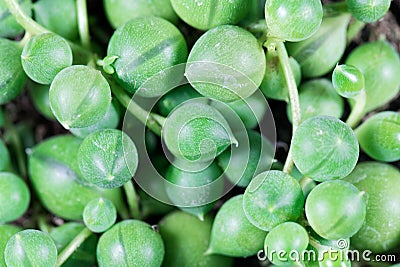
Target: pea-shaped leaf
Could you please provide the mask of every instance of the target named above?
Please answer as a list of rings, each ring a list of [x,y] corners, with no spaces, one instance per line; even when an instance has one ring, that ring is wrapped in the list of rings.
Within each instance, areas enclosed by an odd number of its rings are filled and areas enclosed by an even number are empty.
[[[116,188],[121,186],[131,179],[136,170],[138,163],[138,156],[135,144],[133,142],[126,134],[119,130],[113,129],[104,129],[93,133],[84,139],[79,149],[78,158],[79,168],[84,179],[90,183],[103,188]]]
[[[7,6],[5,2],[5,0],[0,0],[0,37],[11,38],[13,38],[23,33],[24,30],[22,26],[18,23],[14,17],[9,11]],[[32,6],[31,0],[23,0],[18,2],[22,10],[30,17],[32,13],[31,8],[31,4]]]
[[[212,229],[210,244],[208,251],[209,253],[225,255],[233,257],[245,257],[254,255],[263,248],[264,241],[267,233],[259,229],[249,222],[243,210],[243,195],[239,195],[229,199],[219,210],[215,218]]]
[[[221,195],[223,191],[224,183],[221,177],[222,172],[216,163],[213,163],[205,169],[196,172],[188,170],[182,170],[172,165],[168,169],[165,176],[166,180],[172,183],[166,185],[166,192],[171,201],[175,204],[182,210],[192,214],[198,217],[202,220],[204,219],[204,215],[210,211],[215,206],[215,202]]]
[[[111,103],[111,92],[109,84],[100,72],[89,67],[77,65],[66,68],[59,72],[53,81],[50,88],[49,96],[51,108],[56,118],[66,129],[80,127],[86,127],[94,124],[104,117]]]
[[[21,47],[15,42],[6,39],[0,38],[0,105],[4,104],[14,99],[21,92],[26,81],[26,76],[24,72],[22,67],[20,58],[22,51]]]
[[[58,73],[63,69],[72,65],[72,51],[67,41],[61,37],[53,33],[44,33],[32,37],[24,47],[21,57],[21,60],[23,68],[28,77],[41,84],[50,84]]]
[[[353,98],[359,95],[364,91],[365,86],[365,82],[364,77],[360,70],[353,66],[344,64],[342,65],[337,65],[334,70],[332,76],[332,83],[336,91],[342,96],[346,98]]]
[[[0,223],[4,223],[12,221],[20,217],[28,208],[30,201],[30,192],[27,186],[23,180],[19,177],[11,173],[4,172],[0,172]]]
[[[288,1],[274,0],[267,0],[265,6],[265,17],[268,29],[268,35],[272,37],[289,41],[295,41],[297,42],[308,38],[316,32],[320,26],[323,14],[321,1],[317,0],[292,0]]]
[[[190,86],[190,84],[186,84],[181,86],[170,91],[166,94],[158,101],[157,106],[158,109],[161,115],[166,117],[167,116],[171,113],[173,109],[177,107],[181,104],[188,100],[195,98],[202,97],[199,93]],[[205,102],[207,101],[205,98]]]
[[[326,79],[316,79],[305,82],[301,85],[299,89],[299,98],[301,114],[302,121],[312,117],[320,115],[324,115],[339,118],[342,116],[344,109],[344,105],[343,100],[337,93],[333,87],[332,83]],[[290,121],[292,121],[291,109],[291,105],[289,103],[287,106],[287,115]]]
[[[118,211],[123,211],[125,207],[122,200],[122,195],[120,189],[107,190],[97,187],[84,184],[78,167],[77,156],[81,140],[70,136],[58,136],[47,140],[34,147],[30,152],[29,159],[29,171],[31,183],[36,192],[39,199],[44,206],[52,213],[62,218],[73,220],[81,220],[83,211],[85,206],[89,201],[100,197],[104,197],[111,200],[117,208]]]
[[[250,222],[257,227],[265,231],[269,231],[283,222],[295,220],[300,216],[303,208],[304,198],[302,190],[298,182],[288,174],[280,171],[268,171],[260,174],[253,178],[246,190],[243,197],[243,206],[245,214]]]
[[[132,19],[140,17],[155,16],[163,18],[173,23],[178,23],[178,17],[173,9],[170,1],[160,0],[137,0],[133,1],[129,0],[104,0],[104,7],[108,20],[112,27],[116,29],[121,26],[128,21]]]
[[[7,148],[3,141],[0,138],[0,171],[5,170],[8,166],[10,162],[10,156]]]
[[[346,61],[346,64],[355,66],[357,68],[363,73],[365,81],[366,101],[364,112],[366,113],[379,107],[387,103],[399,93],[400,87],[400,66],[400,59],[398,53],[390,44],[385,41],[377,41],[375,42],[363,44],[352,51]],[[352,100],[350,103],[355,104]]]
[[[178,29],[171,23],[161,18],[153,17],[146,17],[142,18],[137,18],[129,21],[116,30],[110,40],[107,52],[108,57],[116,57],[116,60],[111,64],[115,72],[115,76],[122,86],[128,91],[132,93],[136,92],[149,78],[163,70],[186,61],[187,55],[187,46],[184,38]],[[173,75],[177,74],[173,72],[167,74],[159,80],[157,84],[160,88],[164,88],[164,83],[170,79],[182,79]],[[159,90],[158,95],[150,95],[153,96],[161,95],[170,87],[163,90]],[[144,90],[138,94],[145,94]]]
[[[317,32],[309,38],[301,42],[289,43],[287,45],[288,53],[297,60],[301,67],[302,75],[305,77],[318,77],[324,75],[334,68],[334,67],[343,55],[346,47],[346,32],[348,24],[350,20],[350,14],[344,14],[336,17],[327,17],[323,19],[321,26]]]
[[[227,103],[223,103],[218,101],[212,101],[211,105],[217,108],[225,118],[228,122],[234,132],[238,130],[243,130],[242,123],[248,129],[252,129],[258,126],[261,122],[267,110],[267,102],[264,97],[260,94],[256,93],[245,99]],[[241,122],[236,120],[238,116],[241,120]]]
[[[292,152],[294,161],[297,167],[302,174],[317,181],[324,181],[343,178],[349,174],[354,168],[357,162],[359,154],[359,149],[357,140],[353,131],[347,124],[333,117],[323,116],[316,116],[304,121],[295,132],[292,142]]]
[[[388,164],[373,162],[366,162],[358,164],[355,169],[345,180],[355,185],[360,190],[365,192],[367,203],[366,218],[365,223],[361,228],[351,239],[352,246],[363,250],[368,249],[375,253],[380,253],[397,247],[399,243],[400,227],[400,219],[399,221],[400,212],[397,203],[400,203],[400,174],[399,169]]]
[[[274,264],[281,266],[300,265],[301,258],[296,259],[292,256],[295,255],[294,251],[296,251],[297,255],[301,255],[307,247],[309,242],[308,232],[300,225],[294,222],[285,222],[272,229],[267,235],[266,237],[264,246],[266,251],[268,252],[267,256],[270,261]],[[285,252],[283,256],[276,253],[276,252],[283,251]]]
[[[49,96],[49,92],[50,86],[48,85],[44,85],[36,83],[30,80],[29,80],[27,84],[27,86],[30,98],[32,101],[34,106],[39,113],[45,117],[50,120],[55,120],[55,117],[51,109],[50,105]]]
[[[29,266],[54,267],[56,263],[57,259],[57,250],[56,246],[53,241],[49,235],[37,230],[32,230],[28,229],[15,234],[8,242],[5,251],[5,261],[8,266]]]
[[[83,214],[83,220],[85,224],[92,232],[99,233],[103,232],[110,228],[116,221],[117,215],[116,209],[114,205],[110,200],[103,198],[97,198],[99,199],[94,199],[89,202],[85,207]]]
[[[191,266],[198,267],[202,266],[213,267],[228,267],[232,266],[232,259],[230,258],[219,255],[211,255],[205,254],[209,244],[212,225],[212,221],[211,217],[207,216],[204,221],[200,221],[198,218],[186,213],[180,211],[171,213],[162,219],[159,224],[159,230],[165,245],[165,256],[163,266]]]
[[[75,251],[62,266],[65,267],[82,267],[93,266],[96,261],[96,255],[97,237],[94,235],[90,235]],[[49,234],[55,243],[59,254],[85,227],[82,223],[70,222],[55,228],[53,228]]]
[[[228,149],[221,154],[217,159],[218,165],[224,170],[224,174],[231,182],[240,187],[246,187],[255,176],[262,172],[268,170],[271,166],[273,159],[273,148],[269,141],[259,133],[255,131],[248,131],[246,132],[238,132],[236,136],[240,145],[238,147],[234,147],[230,150]],[[243,145],[247,142],[244,140],[248,140],[249,146]]]
[[[100,237],[97,249],[97,259],[100,267],[116,266],[137,267],[160,267],[163,260],[164,254],[164,246],[163,241],[158,233],[149,225],[141,221],[133,220],[127,220],[119,223],[114,226]]]
[[[11,225],[0,225],[0,266],[6,266],[5,260],[4,257],[4,252],[8,241],[12,236],[18,232],[22,231],[21,230],[19,227]]]
[[[349,238],[359,231],[365,220],[366,212],[366,205],[364,197],[364,192],[360,192],[355,186],[348,182],[340,180],[334,180],[321,183],[314,188],[307,197],[305,208],[307,219],[310,225],[317,234],[327,239],[332,240],[344,238]]]
[[[352,15],[358,20],[368,23],[376,21],[383,17],[389,9],[392,0],[346,0],[347,5]]]
[[[264,77],[262,82],[260,86],[260,89],[267,98],[286,101],[287,103],[289,100],[289,94],[286,80],[280,60],[276,51],[268,51],[266,54],[266,69]],[[294,76],[297,86],[300,84],[301,78],[301,71],[299,63],[292,57],[290,57],[289,62]]]
[[[215,108],[199,102],[193,101],[188,101],[175,110],[167,119],[163,127],[162,136],[169,151],[175,156],[182,159],[192,161],[208,161],[213,159],[220,154],[232,143],[237,143],[226,121],[220,113]]]
[[[227,1],[225,0],[221,1],[205,0],[190,1],[186,0],[171,0],[171,3],[174,9],[181,19],[192,27],[202,30],[207,30],[220,25],[235,24],[239,22],[247,13],[249,9],[249,0],[231,0]]]
[[[248,97],[253,94],[261,83],[265,72],[265,56],[262,48],[253,35],[240,27],[229,25],[222,25],[208,31],[197,40],[189,55],[185,75],[191,84],[198,92],[207,97],[216,99],[225,102],[231,102]]]
[[[385,112],[378,113],[366,120],[356,131],[356,135],[359,141],[362,150],[374,159],[387,162],[392,162],[400,160],[400,114],[396,112],[387,111]]]
[[[79,36],[78,31],[77,11],[75,1],[73,0],[40,0],[34,3],[33,8],[35,19],[38,23],[42,25],[46,28],[62,36],[67,39],[72,41],[77,40]],[[62,5],[62,8],[59,7]]]
[[[108,110],[104,117],[96,123],[87,127],[81,128],[72,128],[71,127],[70,132],[76,136],[81,138],[85,138],[86,137],[92,133],[98,130],[105,129],[114,129],[118,126],[120,119],[119,114],[116,107],[116,103],[112,102],[112,104],[110,105]]]

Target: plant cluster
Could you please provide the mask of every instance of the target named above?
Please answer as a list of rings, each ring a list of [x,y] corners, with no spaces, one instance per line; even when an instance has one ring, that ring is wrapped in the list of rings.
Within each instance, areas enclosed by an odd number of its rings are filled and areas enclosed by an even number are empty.
[[[348,259],[328,256],[327,251],[338,250],[345,253],[351,248],[379,253],[397,252],[400,244],[400,172],[394,163],[400,161],[400,115],[398,111],[384,109],[400,92],[400,58],[398,52],[384,39],[347,49],[349,44],[365,24],[381,19],[389,10],[391,0],[350,0],[324,5],[318,0],[104,0],[101,7],[113,31],[109,37],[102,27],[102,16],[88,11],[86,0],[0,0],[0,125],[3,137],[0,141],[0,266],[17,267],[91,266],[110,267],[204,266],[229,267],[242,263],[249,267],[262,249],[272,266],[358,266]],[[49,136],[39,142],[23,120],[12,120],[9,106],[24,96],[25,87],[36,110],[49,125],[60,125],[62,133]],[[275,125],[280,126],[281,121],[273,121],[274,104],[278,102],[285,103],[291,142],[284,159],[275,155],[276,141]],[[320,256],[319,261],[292,257],[294,251],[299,255],[310,249]]]

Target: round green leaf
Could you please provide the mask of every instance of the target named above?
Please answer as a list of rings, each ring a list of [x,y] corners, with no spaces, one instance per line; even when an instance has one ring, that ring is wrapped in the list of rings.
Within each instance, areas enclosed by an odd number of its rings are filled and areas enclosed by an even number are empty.
[[[320,182],[335,179],[339,179],[348,175],[354,168],[358,160],[359,152],[358,142],[352,129],[345,123],[333,117],[323,116],[318,116],[307,119],[299,126],[294,135],[292,143],[292,153],[294,162],[301,173],[306,176]]]
[[[352,15],[358,20],[368,23],[376,21],[383,17],[389,9],[392,0],[346,0],[347,5]]]
[[[274,170],[261,173],[252,179],[243,196],[243,205],[244,211],[249,221],[258,228],[266,231],[270,231],[276,226],[284,222],[296,220],[301,214],[304,203],[304,198],[302,190],[298,182],[289,175],[283,172]]]
[[[337,65],[333,72],[332,77],[332,82],[334,87],[338,93],[342,96],[346,98],[353,98],[358,95],[364,90],[365,86],[365,82],[364,77],[360,70],[353,66],[343,64],[345,65]]]
[[[285,1],[277,0],[267,0],[265,6],[265,17],[268,29],[268,35],[272,37],[289,41],[300,41],[308,38],[316,32],[320,26],[323,14],[321,0],[289,0]]]
[[[121,186],[130,180],[136,170],[138,163],[138,156],[135,144],[133,142],[124,132],[114,129],[105,129],[94,132],[84,139],[79,149],[78,156],[78,164],[83,177],[87,182],[103,188],[116,188]]]
[[[294,256],[302,255],[303,251],[307,248],[309,241],[308,233],[302,226],[294,222],[286,222],[279,225],[274,228],[268,233],[266,237],[264,246],[264,250],[268,252],[267,255],[268,259],[274,264],[281,266],[289,266],[300,265],[299,261],[301,260],[301,257],[293,261]],[[285,255],[279,255],[280,251],[285,252]]]
[[[392,162],[400,160],[400,114],[397,112],[388,111],[384,112],[378,113],[367,119],[356,131],[356,135],[363,151],[376,160],[388,162]]]
[[[388,164],[373,162],[365,162],[358,165],[355,169],[345,180],[355,185],[360,190],[365,192],[367,202],[366,219],[360,230],[350,239],[353,246],[361,250],[368,249],[375,253],[381,253],[397,247],[400,242],[399,238],[400,234],[400,209],[397,203],[400,203],[400,172],[397,168]]]
[[[57,259],[57,250],[56,246],[52,240],[49,235],[37,230],[25,230],[18,233],[11,237],[7,244],[5,251],[5,261],[8,266],[30,266],[53,267],[55,266]]]
[[[265,72],[265,58],[263,50],[255,37],[247,31],[239,27],[230,25],[222,25],[208,31],[197,40],[189,54],[185,75],[191,84],[198,92],[207,97],[216,99],[225,102],[230,102],[246,98],[253,94],[261,83]]]
[[[164,257],[164,246],[163,241],[158,233],[152,229],[152,227],[146,223],[135,220],[125,220],[115,225],[101,236],[97,248],[97,259],[100,267],[118,266],[135,267],[141,267],[145,266],[152,267],[160,267]]]
[[[314,188],[307,197],[305,208],[307,219],[310,225],[317,234],[329,240],[335,240],[349,238],[358,232],[364,223],[366,214],[366,205],[364,197],[365,192],[361,192],[353,185],[348,182],[340,180],[334,180],[321,183]]]
[[[162,136],[169,151],[175,156],[181,159],[189,161],[207,161],[212,160],[221,153],[232,143],[236,142],[230,129],[228,124],[222,115],[214,108],[200,102],[194,101],[189,101],[175,109],[167,119],[163,127]]]
[[[208,251],[214,254],[220,254],[233,257],[245,257],[254,255],[263,248],[264,241],[267,233],[259,229],[249,222],[245,214],[243,208],[243,195],[239,195],[229,199],[218,211],[213,224],[209,249]]]
[[[359,46],[351,52],[345,63],[353,66],[359,69],[363,73],[365,81],[366,103],[364,110],[365,113],[375,109],[387,103],[399,93],[400,89],[400,68],[400,59],[398,53],[390,44],[385,41],[375,41],[377,42],[367,43]],[[355,104],[352,100],[350,104]]]
[[[41,203],[52,213],[62,218],[73,220],[82,220],[82,215],[84,208],[89,201],[101,197],[107,198],[112,201],[119,212],[125,208],[123,203],[121,191],[118,189],[108,190],[90,185],[84,183],[79,170],[77,158],[79,148],[81,140],[72,136],[62,135],[47,140],[34,147],[30,152],[28,165],[31,183]]]
[[[136,1],[128,0],[104,0],[104,7],[108,20],[113,28],[117,28],[121,26],[128,21],[135,18],[142,17],[155,16],[163,18],[175,24],[178,22],[178,18],[173,9],[170,1],[160,0],[134,0]]]
[[[0,172],[0,223],[4,223],[12,221],[18,218],[25,213],[28,208],[30,201],[30,193],[29,189],[23,180],[19,177],[11,173],[4,172]]]
[[[218,255],[210,255],[206,253],[209,243],[212,225],[212,219],[208,216],[202,221],[191,215],[180,211],[171,213],[162,219],[158,225],[160,234],[162,236],[165,246],[165,257],[163,262],[163,266],[188,266],[199,267],[203,266],[212,267],[228,267],[232,266],[232,259],[230,258]]]
[[[129,21],[116,30],[112,36],[108,45],[107,55],[110,57],[116,56],[118,58],[111,64],[115,71],[114,75],[120,84],[128,91],[132,93],[136,92],[150,77],[168,68],[186,61],[187,55],[187,48],[185,40],[180,31],[171,23],[161,18],[155,17],[145,17],[143,18],[137,18]],[[166,75],[156,82],[160,89],[156,96],[163,94],[165,90],[162,90],[170,79],[182,79],[173,75]],[[146,94],[145,90],[140,90],[139,94]],[[171,88],[165,88],[166,90]]]
[[[98,130],[105,129],[115,129],[118,125],[120,120],[120,116],[116,108],[116,104],[112,102],[112,104],[110,105],[108,110],[104,117],[96,123],[87,127],[81,128],[71,128],[70,131],[72,134],[80,138],[85,138],[92,133]]]
[[[207,30],[220,25],[235,24],[241,20],[247,13],[249,9],[249,0],[222,0],[218,1],[208,0],[198,0],[194,1],[186,0],[171,0],[171,3],[174,9],[181,19],[192,27],[202,30]]]
[[[117,215],[116,209],[114,205],[110,200],[103,198],[97,198],[99,199],[94,199],[87,203],[83,212],[83,220],[85,224],[92,232],[99,233],[103,232],[110,228],[116,221]]]
[[[165,176],[165,179],[174,185],[178,185],[178,187],[167,184],[166,189],[167,194],[171,201],[175,204],[182,210],[192,214],[203,220],[205,214],[212,210],[216,203],[215,200],[218,199],[223,191],[224,184],[222,178],[220,178],[222,172],[216,163],[212,163],[210,166],[200,171],[195,172],[187,170],[182,170],[172,165],[168,169]]]
[[[66,129],[73,128],[86,127],[94,124],[104,117],[111,103],[111,92],[110,87],[106,79],[102,76],[101,72],[86,66],[75,65],[64,69],[57,74],[51,85],[49,95],[51,109],[57,119]]]
[[[58,35],[51,33],[45,33],[33,36],[24,47],[21,57],[21,60],[23,68],[28,77],[41,84],[50,84],[58,73],[63,69],[72,65],[72,51],[67,41]]]
[[[38,112],[45,117],[50,120],[55,120],[55,117],[52,111],[50,106],[49,93],[50,86],[48,85],[44,85],[36,83],[30,80],[29,80],[27,84],[27,86],[30,98],[32,100],[33,104]]]

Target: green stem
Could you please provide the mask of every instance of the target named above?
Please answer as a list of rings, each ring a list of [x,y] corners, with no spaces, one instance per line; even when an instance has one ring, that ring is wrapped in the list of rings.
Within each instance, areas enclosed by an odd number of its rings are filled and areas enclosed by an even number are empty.
[[[15,18],[18,23],[28,32],[32,35],[40,34],[43,33],[50,32],[49,30],[43,27],[39,24],[36,22],[23,11],[16,0],[5,0],[5,2],[10,12]]]
[[[126,109],[140,121],[156,134],[161,137],[161,131],[163,123],[165,118],[159,115],[151,113],[145,110],[132,100],[131,102],[131,97],[119,86],[113,81],[114,80],[109,79],[110,86],[113,94]]]
[[[348,9],[347,3],[344,1],[342,2],[334,3],[326,5],[323,5],[323,9],[324,17],[328,17],[340,15],[340,14],[349,12]]]
[[[89,26],[88,22],[87,5],[86,0],[77,0],[76,2],[77,16],[79,32],[80,37],[82,44],[86,49],[90,49],[90,43]]]
[[[362,91],[362,93],[356,97],[354,99],[355,103],[348,118],[346,122],[350,127],[355,128],[358,124],[364,115],[364,110],[366,102],[366,95],[365,91]]]
[[[124,184],[124,188],[127,199],[127,200],[131,214],[134,219],[140,219],[141,217],[140,211],[139,208],[139,198],[137,194],[132,181],[131,180]]]
[[[38,227],[40,230],[40,231],[48,233],[51,231],[51,226],[49,225],[48,224],[45,216],[43,215],[39,215],[38,218]]]
[[[289,58],[285,47],[283,42],[277,42],[275,45],[278,55],[280,61],[282,66],[287,85],[289,93],[289,98],[291,107],[293,126],[292,132],[292,136],[293,136],[298,127],[301,122],[301,115],[299,99],[297,87],[295,79],[290,64]],[[293,167],[293,160],[291,151],[290,147],[287,158],[284,165],[283,171],[290,174]]]
[[[365,25],[365,23],[354,19],[350,24],[347,31],[347,44],[350,44],[352,41],[364,27]]]
[[[85,227],[73,240],[69,243],[59,255],[57,260],[56,267],[60,267],[79,247],[92,233],[89,229]]]
[[[16,158],[18,169],[19,174],[24,178],[26,179],[27,175],[26,160],[25,153],[20,136],[14,126],[9,120],[8,116],[6,115],[4,119],[4,126],[6,131],[4,137],[5,141],[10,143],[11,145],[14,149],[14,151]]]

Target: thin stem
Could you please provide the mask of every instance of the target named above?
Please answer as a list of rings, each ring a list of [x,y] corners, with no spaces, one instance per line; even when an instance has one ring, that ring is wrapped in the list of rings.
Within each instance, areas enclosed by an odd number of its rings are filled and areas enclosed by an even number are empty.
[[[356,97],[354,99],[355,103],[348,118],[346,122],[350,127],[355,128],[358,124],[364,115],[364,110],[366,102],[366,95],[365,91],[362,91],[362,93]]]
[[[40,34],[42,33],[51,32],[36,22],[23,11],[17,1],[18,0],[5,0],[5,2],[9,10],[19,24],[28,32],[32,35]]]
[[[293,125],[292,134],[293,136],[297,128],[301,122],[301,115],[299,99],[297,87],[295,79],[290,64],[289,58],[285,47],[283,42],[276,42],[275,46],[277,50],[279,59],[281,63],[286,81],[289,93],[289,97],[291,108]],[[284,165],[283,171],[290,174],[293,167],[293,160],[291,151],[290,147],[287,158]]]
[[[114,80],[109,79],[110,86],[113,94],[126,109],[140,121],[156,134],[161,137],[161,131],[163,123],[163,119],[166,120],[162,116],[151,113],[145,110],[132,100],[131,102],[131,97],[119,86],[113,81]]]
[[[353,20],[350,24],[347,31],[347,44],[350,44],[352,41],[364,27],[365,25],[365,23],[357,20]]]
[[[76,3],[77,15],[77,19],[78,23],[79,33],[82,45],[87,49],[90,49],[90,43],[89,26],[88,22],[87,5],[86,0],[77,0]]]
[[[127,199],[128,204],[130,211],[131,214],[134,219],[139,219],[142,217],[141,216],[139,208],[139,198],[137,194],[132,181],[131,180],[124,184],[124,188]]]
[[[60,267],[79,247],[92,233],[89,229],[85,227],[73,240],[69,243],[59,255],[57,260],[56,267]]]

